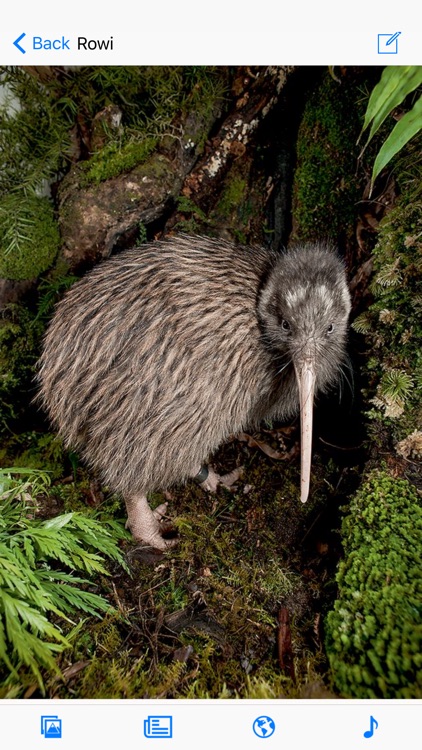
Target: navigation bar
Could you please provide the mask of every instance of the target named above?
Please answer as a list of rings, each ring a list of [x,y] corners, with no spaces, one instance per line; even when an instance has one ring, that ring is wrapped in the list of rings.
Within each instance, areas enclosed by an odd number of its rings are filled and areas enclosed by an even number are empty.
[[[78,29],[72,34],[65,27],[51,28],[19,28],[0,34],[0,64],[19,64],[90,65],[101,64],[124,65],[225,65],[229,64],[254,65],[282,64],[291,65],[375,65],[397,64],[402,65],[421,64],[420,32],[417,27],[398,23],[380,22],[372,28],[365,25],[358,34],[350,27],[339,32],[329,28],[321,29],[314,33],[309,28],[278,31],[272,27],[264,34],[247,33],[229,34],[223,25],[217,38],[213,29],[205,26],[200,33],[192,33],[189,27],[169,32],[167,27],[134,32],[132,28],[117,31],[113,29]]]

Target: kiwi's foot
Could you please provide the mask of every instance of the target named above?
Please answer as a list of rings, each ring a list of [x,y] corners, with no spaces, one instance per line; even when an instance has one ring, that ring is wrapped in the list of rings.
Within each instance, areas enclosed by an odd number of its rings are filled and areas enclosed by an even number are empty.
[[[163,532],[167,530],[163,524],[163,519],[166,513],[168,504],[164,503],[153,510],[149,506],[146,495],[139,494],[125,499],[128,518],[126,524],[133,535],[134,539],[156,549],[164,551],[171,548],[177,543],[178,539],[168,539],[163,536]]]
[[[231,472],[220,476],[210,465],[206,467],[202,467],[199,473],[195,477],[196,480],[201,488],[209,492],[214,493],[217,491],[218,486],[222,485],[228,489],[231,489],[236,482],[243,476],[243,467],[238,467]]]

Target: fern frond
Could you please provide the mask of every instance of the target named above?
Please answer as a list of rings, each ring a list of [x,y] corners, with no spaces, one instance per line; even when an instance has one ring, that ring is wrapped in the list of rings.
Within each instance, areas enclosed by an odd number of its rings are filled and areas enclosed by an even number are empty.
[[[32,495],[34,488],[47,492],[50,480],[45,472],[14,468],[0,470],[0,661],[8,672],[16,677],[22,664],[30,668],[43,691],[42,668],[59,672],[56,655],[70,646],[70,642],[49,618],[53,614],[58,622],[71,624],[80,619],[80,614],[97,616],[112,609],[108,601],[90,589],[94,584],[86,578],[78,576],[78,572],[88,575],[108,575],[104,560],[109,559],[126,566],[117,543],[126,533],[117,522],[105,523],[80,513],[68,513],[46,521],[34,520]]]
[[[399,269],[401,261],[400,256],[391,264],[386,266],[379,271],[374,280],[374,284],[383,287],[396,287],[401,283],[402,279],[402,275]]]
[[[371,331],[371,322],[372,324],[370,313],[364,312],[355,319],[351,325],[351,326],[357,333],[366,334]]]

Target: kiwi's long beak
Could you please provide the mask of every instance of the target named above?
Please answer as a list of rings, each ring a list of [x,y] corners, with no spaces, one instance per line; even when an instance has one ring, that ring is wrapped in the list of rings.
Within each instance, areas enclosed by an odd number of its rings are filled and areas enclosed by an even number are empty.
[[[300,412],[301,424],[301,502],[306,503],[309,492],[311,466],[312,446],[313,408],[315,382],[315,370],[313,362],[308,360],[295,368],[299,391]]]

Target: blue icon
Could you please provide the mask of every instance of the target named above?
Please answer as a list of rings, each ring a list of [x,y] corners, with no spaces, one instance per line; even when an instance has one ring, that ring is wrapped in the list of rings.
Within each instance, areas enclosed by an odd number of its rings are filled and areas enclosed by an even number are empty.
[[[376,730],[378,727],[378,723],[374,717],[370,715],[370,729],[365,732],[363,736],[366,738],[370,738],[373,736],[374,730],[374,724]]]
[[[398,38],[401,34],[401,32],[397,32],[393,34],[378,34],[378,54],[398,54]]]
[[[148,718],[144,720],[144,736],[148,738],[172,738],[172,716],[148,716]]]
[[[26,33],[22,33],[13,43],[13,44],[21,53],[25,54],[26,52],[26,50],[22,47],[21,47],[19,43],[26,35]]]
[[[41,734],[46,738],[62,738],[62,721],[56,716],[41,716]]]
[[[275,724],[274,720],[270,717],[266,716],[259,716],[253,723],[253,730],[256,735],[261,738],[266,738],[271,737],[275,730]]]

